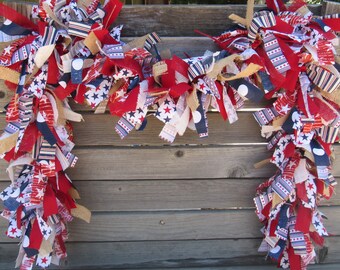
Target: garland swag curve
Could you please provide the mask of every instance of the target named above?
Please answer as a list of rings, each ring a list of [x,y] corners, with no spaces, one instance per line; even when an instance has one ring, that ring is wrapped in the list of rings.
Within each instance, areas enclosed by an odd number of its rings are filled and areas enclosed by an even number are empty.
[[[217,52],[206,52],[203,56],[181,59],[175,56],[169,59],[162,57],[156,46],[160,39],[155,32],[126,44],[120,40],[122,26],[111,27],[123,5],[117,0],[110,0],[101,5],[99,1],[41,0],[38,6],[32,6],[33,22],[0,2],[0,15],[7,19],[0,29],[0,41],[9,43],[0,56],[0,77],[15,94],[6,108],[6,128],[0,139],[0,154],[9,164],[8,171],[12,184],[0,194],[5,206],[2,216],[10,221],[6,236],[21,239],[19,253],[16,264],[23,270],[32,269],[35,263],[44,269],[66,257],[65,242],[68,236],[67,225],[75,216],[90,221],[91,212],[74,201],[80,196],[65,172],[68,167],[74,167],[77,159],[71,152],[74,146],[71,121],[82,121],[81,115],[73,112],[68,104],[68,97],[81,104],[88,104],[99,113],[109,108],[111,114],[121,117],[115,128],[120,137],[124,138],[133,129],[143,130],[147,122],[146,116],[152,114],[165,124],[159,137],[171,143],[188,128],[196,130],[200,137],[208,136],[207,110],[211,107],[219,111],[223,119],[232,123],[238,120],[236,112],[247,99],[257,103],[264,98],[274,99],[272,106],[254,113],[255,118],[262,127],[262,135],[269,139],[268,149],[274,152],[270,161],[279,168],[274,176],[259,186],[255,199],[256,213],[263,224],[264,239],[259,250],[265,252],[283,268],[303,269],[316,258],[313,243],[322,246],[327,232],[322,222],[324,215],[316,208],[322,198],[330,199],[336,183],[331,173],[332,144],[337,141],[340,123],[339,74],[334,54],[335,32],[340,30],[339,14],[315,18],[303,1],[297,0],[288,8],[279,0],[267,1],[268,9],[254,13],[252,18],[243,19],[235,15],[230,17],[239,24],[219,36],[211,38],[223,49]],[[148,113],[149,108],[157,111]]]

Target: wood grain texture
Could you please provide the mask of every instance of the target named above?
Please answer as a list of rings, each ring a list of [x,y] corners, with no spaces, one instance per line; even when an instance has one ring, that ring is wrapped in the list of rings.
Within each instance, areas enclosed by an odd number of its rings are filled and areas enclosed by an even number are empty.
[[[335,14],[340,12],[340,4],[339,2],[331,1],[323,1],[322,5],[322,9],[321,14],[326,15],[331,14]]]
[[[260,229],[261,225],[253,209],[249,210],[225,210],[215,211],[211,210],[189,211],[171,211],[149,212],[120,212],[116,213],[110,212],[93,212],[90,224],[86,224],[82,221],[78,220],[73,221],[69,227],[71,232],[69,240],[74,241],[99,242],[123,241],[188,240],[211,239],[232,239],[255,238],[261,237]],[[338,225],[340,221],[340,207],[335,207],[322,207],[321,211],[330,218],[325,221],[325,226],[331,235],[340,236],[340,229]],[[0,237],[0,242],[11,242],[3,233]],[[0,227],[6,228],[6,221],[0,218]]]
[[[274,165],[270,164],[260,169],[254,169],[254,163],[270,157],[270,153],[266,149],[265,145],[251,146],[221,146],[199,147],[187,147],[183,146],[179,147],[174,146],[162,147],[93,147],[79,148],[73,151],[79,158],[76,168],[67,170],[67,172],[73,180],[91,180],[95,179],[102,180],[170,179],[202,179],[225,178],[263,178],[272,176],[276,169]],[[335,144],[335,153],[337,158],[333,164],[334,168],[332,172],[334,176],[340,176],[339,150],[340,146]],[[6,181],[8,178],[5,171],[7,166],[6,162],[2,160],[0,163],[0,179]]]
[[[94,179],[103,180],[121,180],[150,179],[191,179],[224,178],[238,178],[261,177],[271,176],[275,170],[274,165],[270,165],[260,169],[254,169],[253,165],[257,162],[269,157],[270,155],[266,150],[265,146],[262,145],[258,146],[242,146],[182,147],[130,147],[126,148],[116,147],[93,147],[73,150],[79,158],[76,167],[67,171],[72,180],[90,180]],[[0,179],[4,180],[8,179],[5,170],[7,164],[3,159],[0,163]],[[335,169],[335,175],[339,174],[340,168]]]
[[[141,36],[152,32],[156,32],[161,36],[198,36],[193,30],[197,29],[210,35],[219,35],[232,25],[232,21],[227,17],[233,13],[245,17],[246,9],[246,5],[149,5],[139,5],[133,6],[125,5],[114,24],[115,25],[124,24],[123,36]],[[30,17],[30,4],[26,3],[17,3],[7,1],[6,4]],[[317,15],[321,14],[321,5],[309,5],[311,11]],[[255,10],[263,9],[264,6],[255,6]]]
[[[159,134],[165,124],[152,115],[148,117],[148,123],[146,127],[143,131],[139,131],[133,130],[125,139],[121,140],[115,130],[115,126],[119,119],[108,114],[102,115],[87,114],[83,116],[86,122],[74,123],[75,142],[77,146],[83,146],[87,145],[94,146],[99,146],[112,145],[116,146],[137,145],[150,145],[157,146],[167,144],[165,141],[159,138]],[[208,113],[209,138],[199,138],[197,132],[188,129],[183,136],[178,136],[172,145],[182,145],[186,144],[195,145],[204,145],[217,144],[221,145],[231,143],[254,143],[267,142],[260,136],[260,127],[251,113],[238,113],[239,119],[236,123],[231,125],[228,121],[224,121],[218,113]]]
[[[79,191],[81,198],[78,202],[91,210],[96,212],[109,211],[149,211],[172,210],[226,209],[247,208],[254,208],[253,198],[255,194],[256,187],[263,182],[263,179],[221,179],[219,180],[207,179],[201,180],[165,180],[161,181],[157,180],[115,181],[75,181],[73,182]],[[336,192],[330,201],[326,200],[322,201],[323,206],[331,206],[340,205],[340,195]],[[0,182],[0,192],[9,185],[9,182]]]
[[[75,138],[75,142],[77,146],[120,146],[143,145],[161,146],[167,144],[165,141],[159,138],[159,134],[163,128],[164,124],[153,115],[148,116],[148,123],[146,127],[143,131],[139,131],[133,130],[125,139],[121,140],[115,129],[116,124],[120,118],[106,114],[101,115],[89,113],[83,115],[85,122],[73,123]],[[253,117],[252,113],[244,112],[238,114],[239,120],[231,125],[228,121],[224,121],[218,113],[208,113],[209,134],[209,138],[200,138],[196,132],[188,129],[183,136],[179,136],[172,145],[183,145],[187,144],[194,145],[224,145],[232,143],[263,143],[267,141],[260,136],[260,127]],[[1,128],[5,127],[5,115],[0,113],[0,124]]]
[[[227,17],[233,13],[245,17],[246,9],[246,5],[167,5],[163,6],[159,5],[154,5],[150,6],[125,6],[123,9],[116,22],[118,24],[124,24],[123,36],[139,36],[151,32],[156,32],[161,36],[193,36],[198,35],[193,31],[197,29],[210,35],[219,35],[229,27],[232,25],[232,21]],[[310,6],[311,10],[316,14],[321,14],[321,5],[316,6]],[[259,10],[264,8],[264,6],[256,6],[254,10]]]
[[[263,253],[258,253],[257,249],[262,239],[244,239],[240,240],[226,239],[218,240],[171,241],[121,242],[100,242],[84,243],[80,242],[74,243],[66,243],[68,254],[67,260],[63,262],[61,267],[53,267],[50,269],[99,269],[138,269],[154,269],[162,270],[168,268],[175,268],[179,270],[197,270],[221,270],[225,269],[254,270],[274,270],[275,266],[269,261],[265,261],[265,257]],[[308,269],[337,270],[340,268],[335,268],[331,264],[340,263],[338,252],[340,248],[340,237],[331,237],[326,240],[328,247],[328,255],[322,264],[308,266]],[[18,247],[15,243],[9,244],[0,244],[0,269],[5,270],[12,269],[15,261]],[[96,260],[93,259],[93,251],[96,250]],[[232,264],[232,268],[224,268]],[[197,267],[208,267],[206,268],[195,268]]]

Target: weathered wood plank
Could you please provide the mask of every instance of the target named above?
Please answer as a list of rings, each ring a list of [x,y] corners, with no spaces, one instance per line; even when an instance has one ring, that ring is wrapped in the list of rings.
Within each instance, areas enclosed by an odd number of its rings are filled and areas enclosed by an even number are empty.
[[[211,35],[219,35],[232,25],[232,21],[227,17],[233,13],[245,17],[246,9],[246,5],[172,5],[130,6],[126,5],[123,8],[114,25],[124,24],[123,36],[141,36],[151,32],[156,32],[162,36],[193,36],[198,35],[193,31],[196,29]],[[27,3],[21,3],[5,2],[10,6],[18,10],[24,14],[30,16],[30,12]],[[309,5],[310,8],[315,15],[321,14],[321,5]],[[255,10],[259,10],[265,7],[260,5],[255,7]]]
[[[270,164],[259,169],[254,169],[253,164],[271,156],[264,145],[251,146],[231,146],[187,147],[184,146],[178,147],[104,147],[106,148],[95,147],[76,149],[74,152],[79,158],[76,168],[69,169],[68,173],[73,180],[94,180],[92,179],[105,180],[168,179],[202,179],[225,178],[244,178],[259,177],[261,178],[270,177],[276,170],[274,165]],[[339,155],[340,145],[335,145],[335,153],[337,157],[334,163],[333,176],[340,176],[340,159]],[[5,171],[7,166],[6,162],[2,160],[0,163],[0,180],[7,180],[8,178]]]
[[[113,145],[117,146],[130,145],[163,145],[168,143],[159,138],[159,134],[163,128],[164,124],[154,116],[150,115],[148,118],[148,123],[146,127],[143,131],[132,131],[125,139],[121,140],[115,130],[115,126],[118,121],[118,117],[113,117],[109,114],[103,115],[88,114],[90,115],[84,115],[85,122],[78,123],[74,123],[75,142],[77,146],[93,145]],[[209,138],[199,138],[197,132],[188,129],[182,137],[178,137],[172,145],[179,145],[188,144],[193,145],[197,144],[200,145],[238,143],[252,143],[267,142],[261,136],[260,127],[255,120],[252,113],[239,113],[239,120],[235,123],[231,125],[227,120],[226,123],[218,113],[208,113],[209,133]]]
[[[138,131],[134,130],[122,141],[115,130],[115,126],[119,119],[108,114],[101,115],[89,113],[91,114],[83,114],[85,122],[74,123],[75,142],[77,146],[104,146],[111,145],[118,146],[141,145],[152,145],[154,146],[167,144],[165,141],[159,138],[159,134],[165,124],[152,115],[148,116],[148,123],[146,127],[143,131]],[[172,145],[181,145],[185,144],[196,145],[222,144],[235,143],[257,143],[266,141],[260,134],[260,127],[255,120],[252,113],[242,112],[239,115],[239,120],[235,123],[231,125],[228,121],[224,121],[218,113],[208,113],[209,133],[209,138],[200,138],[196,132],[188,129],[184,136],[177,138]],[[0,130],[5,127],[5,115],[0,113]]]
[[[151,6],[125,6],[123,9],[116,22],[118,24],[124,24],[123,36],[139,36],[151,32],[156,32],[162,36],[191,36],[198,35],[193,32],[196,29],[211,35],[219,35],[229,27],[232,25],[232,21],[227,17],[233,13],[245,17],[246,9],[246,5],[167,5],[165,6],[157,5]],[[315,14],[321,14],[321,5],[316,6],[314,4],[311,8]],[[264,6],[256,6],[254,10],[259,10],[264,8]],[[137,28],[136,22],[139,24]]]
[[[253,198],[255,194],[256,187],[264,181],[257,179],[222,179],[220,180],[166,180],[160,181],[156,180],[136,181],[75,181],[74,183],[79,191],[82,199],[78,202],[93,211],[148,211],[171,210],[218,209],[254,208]],[[340,196],[337,192],[330,201],[324,200],[321,205],[340,205]],[[9,182],[0,182],[0,192],[8,186]]]
[[[211,265],[221,265],[222,262],[228,265],[237,264],[260,264],[264,263],[264,255],[257,253],[257,248],[260,244],[261,239],[245,239],[243,240],[206,240],[184,241],[151,241],[145,242],[81,243],[67,243],[68,260],[63,264],[62,269],[98,269],[109,268],[114,269],[118,268],[123,269],[146,267],[161,267],[162,269],[170,267],[203,266]],[[16,244],[0,244],[0,269],[12,269],[16,258],[18,247]],[[96,259],[93,259],[93,251],[96,250]]]
[[[340,12],[340,3],[337,1],[323,1],[322,5],[322,9],[321,14],[327,15],[330,14],[335,14]]]
[[[262,253],[258,253],[257,249],[262,239],[244,239],[240,240],[224,239],[221,240],[170,241],[124,242],[115,242],[69,243],[66,244],[69,257],[62,265],[62,269],[99,269],[103,269],[107,268],[112,269],[154,269],[176,268],[185,267],[186,270],[203,269],[193,267],[208,267],[207,270],[215,270],[227,269],[238,269],[242,270],[263,269],[276,269],[270,262],[266,262]],[[327,239],[329,248],[327,257],[323,264],[308,267],[308,269],[336,270],[340,268],[326,268],[333,266],[328,264],[340,263],[338,252],[340,248],[340,237],[332,237]],[[16,244],[0,244],[0,270],[13,269],[14,262],[16,258],[18,247]],[[96,260],[93,259],[93,251],[96,250]],[[233,265],[232,268],[225,268],[226,265]],[[50,269],[60,269],[60,267],[54,267]],[[247,265],[244,269],[241,265]],[[271,264],[266,266],[262,264]]]
[[[135,212],[101,213],[97,212],[93,213],[91,223],[87,224],[80,220],[76,220],[70,224],[70,241],[102,242],[119,241],[139,241],[170,240],[187,240],[210,239],[235,239],[261,237],[260,229],[261,225],[256,216],[253,210],[226,210],[216,211],[208,210],[204,211],[183,211]],[[340,229],[338,225],[340,221],[340,207],[323,207],[321,211],[330,218],[325,224],[327,229],[331,235],[340,236]],[[7,220],[0,219],[0,227],[5,228]],[[3,234],[0,237],[0,242],[10,242]]]
[[[272,165],[261,169],[254,169],[253,164],[264,159],[269,157],[269,153],[266,151],[265,146],[251,146],[233,147],[169,147],[155,148],[151,147],[119,148],[102,148],[94,147],[74,150],[74,152],[79,158],[78,162],[75,168],[67,170],[72,180],[91,180],[95,179],[102,180],[167,179],[181,179],[236,178],[263,177],[272,175],[276,168]],[[0,179],[5,180],[9,179],[5,171],[7,166],[6,162],[2,160],[0,163]],[[334,171],[338,172],[340,168]]]

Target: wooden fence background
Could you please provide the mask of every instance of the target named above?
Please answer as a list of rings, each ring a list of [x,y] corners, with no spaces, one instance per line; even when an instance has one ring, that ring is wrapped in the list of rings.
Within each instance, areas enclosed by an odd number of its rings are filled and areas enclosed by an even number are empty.
[[[70,225],[70,239],[67,245],[69,258],[60,269],[136,268],[165,268],[232,265],[261,265],[271,263],[265,261],[264,255],[256,252],[261,240],[260,225],[255,214],[252,200],[256,186],[274,173],[274,165],[254,170],[253,164],[270,156],[265,147],[265,140],[260,137],[260,129],[250,113],[257,109],[253,104],[247,103],[245,108],[239,112],[239,121],[232,125],[224,122],[219,115],[213,112],[209,112],[209,138],[200,140],[194,132],[189,131],[182,137],[177,138],[173,145],[166,145],[158,136],[162,124],[150,115],[148,125],[144,132],[133,132],[122,142],[114,131],[116,119],[107,114],[95,116],[89,108],[73,104],[74,109],[83,113],[86,122],[74,124],[77,146],[75,152],[79,158],[77,166],[68,172],[83,199],[79,202],[92,210],[93,216],[90,224],[77,220]],[[234,13],[245,16],[245,5],[230,6],[125,6],[116,22],[125,24],[123,34],[126,40],[154,31],[164,38],[162,48],[170,48],[173,53],[183,56],[183,51],[193,56],[202,54],[206,49],[217,50],[212,40],[195,35],[194,28],[215,36],[232,24],[227,15]],[[325,224],[333,236],[328,239],[328,255],[324,259],[325,249],[320,252],[320,260],[324,263],[340,263],[338,252],[340,248],[340,196],[336,195],[331,201],[325,202],[321,210],[331,218]],[[6,221],[0,218],[0,269],[13,269],[17,252],[17,243],[5,237]],[[10,183],[6,174],[6,162],[0,161],[0,191]],[[0,103],[1,109],[9,101],[10,95],[2,86],[0,90]],[[332,12],[330,6],[310,6],[314,13],[319,14],[324,11]],[[27,5],[10,3],[14,7],[27,14]],[[339,157],[334,165],[334,176],[340,177]],[[0,126],[5,126],[5,114],[0,113]],[[337,154],[340,146],[334,146]]]

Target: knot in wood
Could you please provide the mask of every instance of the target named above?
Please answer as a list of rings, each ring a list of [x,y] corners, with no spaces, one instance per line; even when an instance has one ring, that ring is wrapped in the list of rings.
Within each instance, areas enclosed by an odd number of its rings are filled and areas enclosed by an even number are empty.
[[[175,156],[178,157],[183,157],[184,155],[184,151],[180,150],[179,150],[175,152]]]

